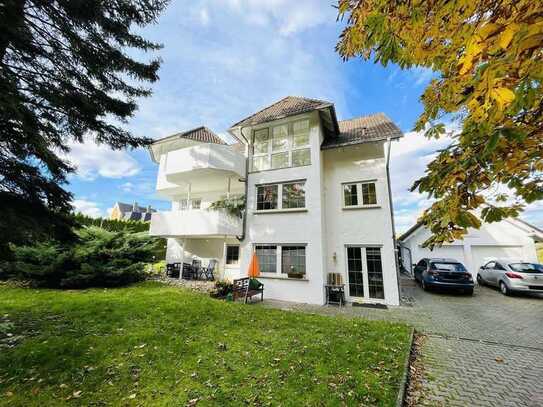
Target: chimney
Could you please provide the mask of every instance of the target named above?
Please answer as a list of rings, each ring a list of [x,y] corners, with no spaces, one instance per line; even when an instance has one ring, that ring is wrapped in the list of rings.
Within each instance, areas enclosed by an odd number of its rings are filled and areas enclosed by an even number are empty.
[[[138,212],[138,205],[136,201],[134,201],[132,209],[132,212]]]

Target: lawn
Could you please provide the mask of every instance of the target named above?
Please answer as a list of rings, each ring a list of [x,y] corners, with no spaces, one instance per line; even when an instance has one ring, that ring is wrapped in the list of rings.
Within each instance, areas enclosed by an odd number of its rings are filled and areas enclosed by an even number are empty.
[[[403,370],[403,363],[408,351],[409,330],[406,326],[377,321],[336,318],[269,309],[256,305],[233,304],[211,299],[203,295],[155,283],[144,283],[128,288],[73,291],[15,288],[0,285],[0,405],[40,406],[61,404],[84,405],[237,405],[372,405],[394,406]]]

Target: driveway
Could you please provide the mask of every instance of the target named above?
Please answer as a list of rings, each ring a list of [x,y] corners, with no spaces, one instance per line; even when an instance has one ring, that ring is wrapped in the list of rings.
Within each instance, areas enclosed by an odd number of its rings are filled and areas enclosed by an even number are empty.
[[[406,305],[385,310],[360,307],[347,306],[343,308],[314,306],[270,301],[265,302],[271,306],[329,315],[340,315],[405,322],[414,326],[417,331],[426,335],[420,351],[423,365],[422,390],[418,405],[440,406],[543,406],[543,297],[505,297],[495,289],[484,287],[476,288],[473,296],[425,292],[407,280],[402,282],[402,296]]]

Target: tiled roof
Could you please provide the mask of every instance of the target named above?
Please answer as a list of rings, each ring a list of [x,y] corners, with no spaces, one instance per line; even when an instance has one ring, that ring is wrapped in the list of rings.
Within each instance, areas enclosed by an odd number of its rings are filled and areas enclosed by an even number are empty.
[[[352,145],[375,141],[386,140],[387,138],[396,139],[402,137],[402,132],[383,112],[371,115],[338,122],[340,133],[339,135],[326,138],[320,148],[325,149]]]
[[[254,125],[271,121],[294,115],[311,111],[320,108],[332,106],[332,103],[326,101],[301,97],[288,96],[261,110],[242,120],[232,125],[232,128],[239,126]]]
[[[140,206],[136,204],[136,212],[133,212],[134,206],[134,204],[129,204],[121,202],[115,202],[118,206],[120,211],[124,214],[129,213],[146,213],[148,209],[145,207]],[[156,212],[156,210],[152,208],[150,208],[152,212]]]
[[[216,135],[213,131],[204,126],[200,126],[200,127],[190,130],[183,132],[178,133],[168,137],[165,139],[176,138],[184,138],[192,140],[199,142],[207,143],[222,144],[226,144],[223,140]]]

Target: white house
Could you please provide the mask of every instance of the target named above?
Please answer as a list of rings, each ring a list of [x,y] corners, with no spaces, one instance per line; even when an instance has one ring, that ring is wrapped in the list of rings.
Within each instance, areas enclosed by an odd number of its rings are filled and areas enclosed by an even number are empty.
[[[459,261],[465,265],[475,278],[479,268],[490,260],[507,258],[531,262],[537,262],[536,243],[543,241],[543,231],[519,219],[507,219],[499,222],[489,223],[483,223],[480,229],[469,229],[463,240],[457,240],[452,243],[437,247],[432,250],[422,247],[423,243],[430,237],[430,230],[417,223],[399,238],[400,249],[403,267],[407,270],[411,270],[411,265],[423,258],[451,258]]]
[[[232,125],[228,132],[239,142],[228,146],[211,131],[204,127],[181,133],[157,141],[150,146],[152,160],[159,164],[157,192],[172,202],[171,211],[152,214],[150,234],[168,238],[167,262],[189,262],[193,259],[218,260],[220,278],[233,279],[245,275],[253,252],[258,256],[267,298],[318,304],[325,303],[325,287],[328,273],[340,273],[343,278],[347,300],[395,305],[399,303],[398,277],[388,171],[388,154],[391,141],[403,136],[401,132],[383,113],[342,121],[337,120],[334,105],[325,101],[295,97],[287,97]],[[222,209],[210,209],[211,204],[240,199],[246,204],[241,218]]]

